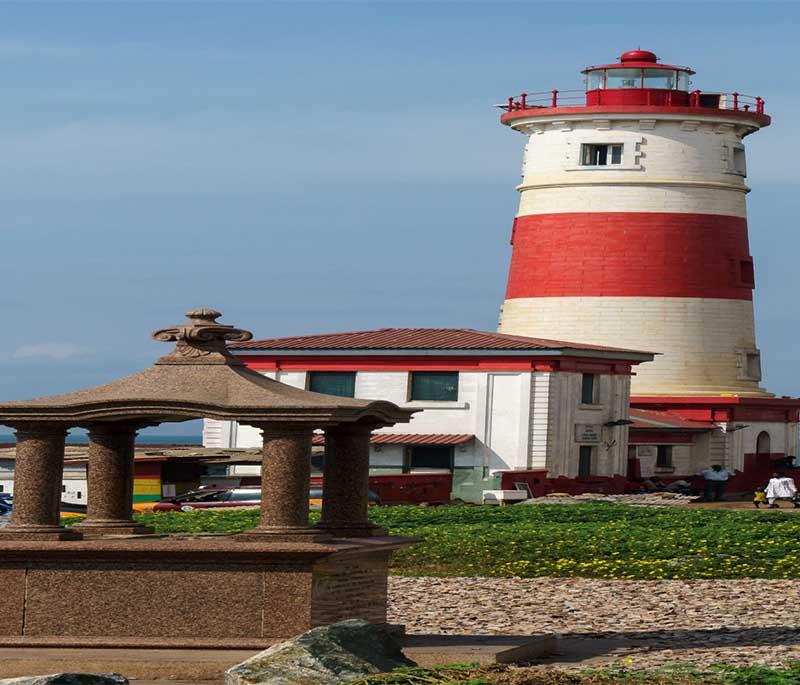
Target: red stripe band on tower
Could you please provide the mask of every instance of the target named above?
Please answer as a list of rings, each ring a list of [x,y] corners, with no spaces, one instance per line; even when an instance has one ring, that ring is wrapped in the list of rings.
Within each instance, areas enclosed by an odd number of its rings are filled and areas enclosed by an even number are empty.
[[[672,213],[593,213],[561,213],[520,216],[515,221],[512,256],[506,298],[598,296],[673,297],[713,298],[751,300],[754,283],[753,261],[749,254],[746,218],[704,214]]]

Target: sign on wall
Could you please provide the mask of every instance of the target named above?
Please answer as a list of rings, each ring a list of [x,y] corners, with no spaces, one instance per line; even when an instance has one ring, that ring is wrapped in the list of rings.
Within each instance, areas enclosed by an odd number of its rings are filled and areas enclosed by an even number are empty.
[[[575,423],[575,441],[582,443],[599,443],[601,439],[601,424],[587,424]]]

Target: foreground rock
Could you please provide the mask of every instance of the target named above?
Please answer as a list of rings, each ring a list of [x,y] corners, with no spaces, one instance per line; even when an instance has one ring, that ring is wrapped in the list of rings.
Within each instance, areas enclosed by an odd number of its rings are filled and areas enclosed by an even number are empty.
[[[59,673],[55,674],[19,677],[6,679],[0,679],[0,685],[128,685],[128,679],[116,673],[97,675],[82,673]]]
[[[414,662],[404,656],[398,644],[383,630],[363,620],[353,619],[313,629],[291,640],[277,644],[227,671],[225,681],[227,685],[334,685],[349,680],[389,671],[402,666],[414,666]]]

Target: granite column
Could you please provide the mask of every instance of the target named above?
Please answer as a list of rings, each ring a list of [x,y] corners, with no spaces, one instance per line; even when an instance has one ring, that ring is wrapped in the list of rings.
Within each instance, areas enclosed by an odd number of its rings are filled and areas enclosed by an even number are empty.
[[[319,530],[309,525],[309,494],[311,443],[314,426],[308,424],[268,423],[255,426],[262,430],[263,443],[260,523],[258,527],[244,532],[239,537],[247,540],[251,539],[285,541],[313,541],[324,537]]]
[[[0,539],[47,540],[74,539],[80,535],[60,525],[60,506],[62,490],[65,439],[68,427],[63,424],[39,422],[15,426],[17,441],[15,463],[13,503],[11,518],[8,526],[0,530]]]
[[[94,424],[89,426],[87,518],[76,525],[86,537],[97,537],[111,535],[151,534],[153,530],[133,520],[133,493],[135,438],[138,426],[126,422]]]
[[[370,435],[374,426],[369,424],[341,424],[325,430],[325,455],[322,518],[318,527],[338,537],[360,537],[384,534],[386,532],[368,521],[368,502]]]

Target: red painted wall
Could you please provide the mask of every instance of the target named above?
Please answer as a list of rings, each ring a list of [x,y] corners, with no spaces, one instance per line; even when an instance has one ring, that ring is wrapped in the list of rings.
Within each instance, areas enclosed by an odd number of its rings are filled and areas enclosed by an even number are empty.
[[[616,212],[612,213],[568,213],[521,216],[516,219],[513,234],[513,249],[506,298],[577,296],[702,297],[751,300],[753,284],[744,281],[752,265],[749,249],[746,218],[701,214]]]

